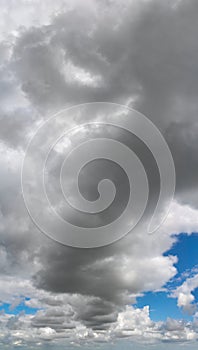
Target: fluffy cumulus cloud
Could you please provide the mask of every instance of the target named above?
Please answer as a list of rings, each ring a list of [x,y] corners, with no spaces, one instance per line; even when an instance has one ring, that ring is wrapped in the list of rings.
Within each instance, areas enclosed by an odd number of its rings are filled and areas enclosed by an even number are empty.
[[[53,1],[1,1],[0,33],[0,163],[1,167],[0,182],[1,203],[0,208],[0,300],[2,305],[10,304],[10,312],[2,311],[0,317],[0,346],[48,347],[56,348],[69,344],[70,348],[76,345],[96,344],[116,344],[120,342],[136,342],[137,349],[147,343],[163,347],[163,342],[180,343],[193,344],[198,338],[198,326],[195,302],[193,292],[198,286],[198,275],[192,276],[174,290],[171,296],[177,298],[179,307],[194,315],[194,321],[182,321],[169,318],[165,321],[155,322],[150,318],[149,307],[135,308],[136,299],[145,293],[161,290],[177,273],[176,265],[178,256],[165,254],[177,240],[177,234],[184,232],[189,235],[198,230],[197,172],[198,168],[197,142],[198,132],[197,114],[198,110],[197,94],[198,48],[197,1],[134,0],[122,1],[75,1],[65,0]],[[166,220],[153,236],[146,233],[146,219],[123,239],[109,246],[91,249],[78,249],[64,246],[49,239],[38,230],[29,218],[23,202],[20,180],[21,167],[28,141],[40,124],[61,109],[80,103],[99,101],[120,103],[136,109],[148,116],[162,132],[173,154],[177,176],[177,181],[175,197]],[[145,166],[151,165],[148,174],[151,184],[151,208],[155,201],[160,176],[152,171],[156,166],[151,154],[141,142],[113,129],[99,129],[97,133],[110,134],[136,150]],[[105,161],[89,173],[89,167],[81,179],[85,196],[94,201],[96,196],[94,187],[100,179],[100,174],[108,174],[117,183],[124,174],[118,169],[113,171]],[[83,225],[87,227],[94,222],[99,226],[115,215],[126,202],[127,182],[124,182],[113,209],[102,216],[86,216]],[[49,187],[51,199],[57,205],[56,183],[57,179],[56,166],[64,146],[60,144],[54,151],[54,157],[49,163],[51,174]],[[22,301],[27,309],[35,309],[34,315],[22,312],[14,316],[13,311]],[[80,116],[72,116],[66,121],[68,127],[77,126]],[[94,136],[95,131],[89,130],[77,136],[82,139]],[[70,212],[65,214],[72,220],[83,221]],[[44,137],[43,148],[47,139],[51,137],[50,133]],[[38,169],[32,165],[30,172],[36,173]],[[85,122],[93,117],[87,114]],[[56,132],[55,124],[52,134]]]
[[[49,307],[46,312],[39,311],[36,316],[21,314],[17,316],[4,314],[1,318],[1,343],[5,344],[8,342],[13,345],[26,345],[27,343],[31,346],[35,346],[43,344],[48,344],[48,346],[61,346],[64,341],[65,345],[84,346],[110,343],[111,344],[116,344],[116,342],[124,340],[132,340],[139,344],[149,344],[153,346],[159,346],[159,341],[164,342],[178,342],[185,343],[187,347],[191,341],[196,341],[198,337],[197,330],[197,322],[189,323],[168,318],[166,322],[153,322],[149,316],[149,307],[146,306],[142,309],[135,309],[131,306],[127,306],[108,327],[91,328],[79,321],[74,310],[71,306],[64,306],[59,306]],[[99,316],[95,317],[95,324],[99,320]]]
[[[173,296],[177,298],[178,300],[178,306],[183,308],[186,311],[191,314],[195,313],[196,309],[197,308],[195,302],[194,304],[195,298],[195,297],[193,294],[193,293],[198,287],[198,276],[196,273],[195,276],[186,279],[186,281],[175,290]]]

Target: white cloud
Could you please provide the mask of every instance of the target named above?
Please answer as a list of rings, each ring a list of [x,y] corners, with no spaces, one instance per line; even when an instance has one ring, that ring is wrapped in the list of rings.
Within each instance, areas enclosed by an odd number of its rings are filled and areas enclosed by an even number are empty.
[[[195,313],[197,309],[197,307],[196,303],[192,303],[195,301],[195,297],[193,294],[193,293],[198,286],[198,275],[197,273],[194,277],[188,278],[186,280],[181,286],[177,287],[172,296],[177,298],[178,300],[178,306],[183,308],[184,310],[185,311],[191,314]]]

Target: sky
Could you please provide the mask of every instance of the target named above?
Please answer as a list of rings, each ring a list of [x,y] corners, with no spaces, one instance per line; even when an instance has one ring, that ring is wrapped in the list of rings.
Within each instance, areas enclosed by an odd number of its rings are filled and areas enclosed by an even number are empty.
[[[198,167],[197,139],[198,135],[198,82],[197,78],[198,68],[198,0],[88,0],[84,1],[76,0],[0,0],[0,236],[0,349],[95,349],[109,350],[196,349],[198,338],[198,189],[197,185]],[[105,226],[124,216],[124,221],[113,226],[109,240],[115,235],[120,239],[100,246],[84,247],[82,237],[79,246],[63,244],[63,233],[61,223],[54,222],[52,213],[39,188],[43,179],[50,204],[54,209],[74,226],[85,228],[85,237],[95,226],[103,234],[99,241],[105,237]],[[116,159],[129,170],[130,161],[119,153],[115,144],[103,140],[108,138],[124,145],[136,154],[132,159],[142,172],[133,174],[141,185],[147,174],[148,180],[140,192],[133,186],[137,197],[135,208],[140,208],[149,184],[148,204],[141,219],[128,234],[122,235],[137,217],[131,215],[121,216],[130,201],[130,174],[115,163]],[[86,165],[79,174],[79,186],[82,196],[91,202],[97,202],[99,194],[104,195],[107,205],[113,189],[117,191],[110,207],[100,211],[83,213],[68,206],[63,208],[63,200],[58,183],[63,173],[63,187],[72,203],[77,203],[73,168],[82,163],[87,156],[93,157],[94,150],[105,154]],[[166,172],[161,211],[156,212],[156,222],[162,223],[153,234],[148,234],[147,228],[160,191],[160,172],[157,168],[158,162]],[[169,148],[173,158],[176,175],[175,197],[169,202],[170,179],[168,169],[170,162],[166,159],[167,153],[161,145],[162,135]],[[117,125],[138,117],[137,128],[140,138]],[[44,234],[35,223],[31,213],[47,228],[50,234]],[[98,184],[104,177],[114,182],[110,189]],[[141,119],[154,132],[150,135],[147,128],[138,127]],[[168,202],[171,206],[163,223],[160,216],[169,208]],[[154,138],[157,134],[155,127],[161,132],[158,142]],[[84,144],[84,150],[77,154],[79,144]],[[25,176],[20,182],[25,158]],[[70,166],[64,167],[65,153]],[[104,159],[111,151],[112,146],[114,151],[108,159]],[[28,148],[29,142],[33,136],[32,146]],[[92,143],[93,139],[98,141],[97,147]],[[153,123],[145,122],[144,115]],[[109,125],[108,120],[115,121],[114,125]],[[148,143],[154,147],[155,151],[149,149]],[[32,210],[28,214],[27,202]],[[72,153],[76,158],[72,164]],[[28,200],[24,204],[24,193]],[[42,167],[44,160],[46,169]],[[67,240],[70,234],[67,230]]]

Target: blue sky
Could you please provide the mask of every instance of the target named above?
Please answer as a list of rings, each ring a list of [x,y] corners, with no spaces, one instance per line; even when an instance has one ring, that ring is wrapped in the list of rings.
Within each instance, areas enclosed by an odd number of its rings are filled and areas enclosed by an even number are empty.
[[[193,233],[192,235],[188,235],[184,233],[180,233],[182,234],[177,235],[177,240],[171,249],[164,253],[164,256],[173,255],[178,257],[178,261],[175,265],[178,272],[176,276],[169,282],[164,287],[168,290],[153,293],[153,292],[145,293],[143,297],[139,297],[137,301],[137,307],[142,307],[146,305],[150,305],[150,310],[151,318],[155,321],[165,320],[168,317],[179,319],[192,320],[192,316],[185,313],[177,306],[177,300],[170,297],[170,292],[180,285],[185,281],[186,277],[185,273],[187,273],[188,277],[193,277],[195,269],[198,263],[198,254],[197,250],[198,244],[198,233]],[[194,289],[193,293],[195,297],[195,301],[198,301],[198,289]]]
[[[32,315],[36,313],[39,309],[40,308],[33,308],[26,305],[25,302],[26,301],[30,300],[31,299],[23,296],[21,296],[22,301],[16,307],[12,307],[12,304],[6,303],[2,303],[0,306],[0,310],[1,312],[5,312],[7,314],[14,315],[12,314],[17,315],[23,312],[25,312],[27,314],[32,314]]]
[[[198,265],[198,254],[197,250],[198,244],[198,233],[193,233],[190,235],[183,233],[179,234],[181,235],[177,235],[177,241],[170,250],[165,253],[164,255],[176,255],[178,258],[178,263],[176,264],[178,272],[178,275],[180,275],[184,272],[188,270],[192,270],[194,268]]]

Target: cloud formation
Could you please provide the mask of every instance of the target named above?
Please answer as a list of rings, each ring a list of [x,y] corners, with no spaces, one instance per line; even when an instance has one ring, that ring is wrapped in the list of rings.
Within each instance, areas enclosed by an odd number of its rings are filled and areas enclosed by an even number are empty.
[[[171,235],[185,232],[189,235],[197,230],[197,171],[198,167],[197,140],[198,85],[197,81],[198,57],[197,37],[198,33],[197,17],[198,7],[196,0],[167,2],[162,0],[140,1],[88,1],[84,3],[62,0],[56,2],[48,1],[41,5],[38,1],[28,2],[20,0],[14,5],[2,3],[1,39],[0,92],[1,105],[0,110],[0,152],[1,176],[0,187],[1,201],[0,212],[1,222],[0,227],[1,241],[0,252],[2,288],[0,292],[1,302],[15,303],[15,297],[26,296],[31,297],[26,303],[42,309],[33,316],[22,314],[18,316],[1,314],[1,343],[5,344],[9,340],[12,345],[51,343],[68,339],[68,342],[79,343],[88,341],[98,343],[124,338],[148,342],[165,342],[192,341],[197,339],[197,320],[191,323],[169,319],[165,322],[152,322],[149,315],[149,308],[135,309],[132,305],[138,296],[146,292],[159,290],[176,275],[177,257],[163,255],[177,239]],[[60,109],[80,103],[103,101],[121,103],[137,109],[151,119],[162,132],[171,149],[175,163],[177,175],[176,197],[166,222],[154,236],[147,236],[144,222],[138,226],[131,235],[111,246],[88,250],[65,247],[53,242],[39,232],[28,217],[22,199],[20,183],[20,173],[22,161],[29,138],[41,123]],[[153,170],[152,157],[139,141],[111,130],[105,130],[117,139],[123,140],[138,151],[145,165],[151,164],[148,173],[152,182],[153,202],[160,177]],[[193,291],[197,286],[196,277],[187,281],[173,293],[178,299],[178,305],[188,311],[192,311]],[[93,188],[97,179],[98,167],[82,179],[85,195],[94,197]],[[57,179],[56,165],[52,158],[51,168],[54,185]],[[68,126],[78,125],[78,116],[68,121]],[[105,162],[99,171],[111,173]],[[114,180],[119,180],[122,174],[116,169]],[[123,185],[121,199],[125,199],[126,189]],[[120,206],[121,200],[115,204],[115,211]],[[52,198],[56,201],[56,191],[52,192]],[[88,130],[89,135],[93,136],[93,130]],[[87,186],[93,181],[92,188]]]

